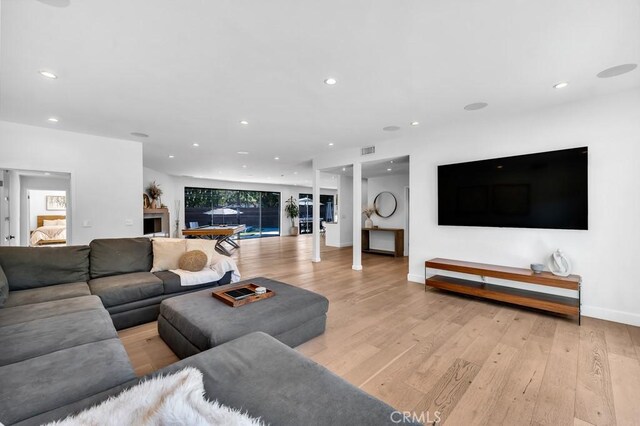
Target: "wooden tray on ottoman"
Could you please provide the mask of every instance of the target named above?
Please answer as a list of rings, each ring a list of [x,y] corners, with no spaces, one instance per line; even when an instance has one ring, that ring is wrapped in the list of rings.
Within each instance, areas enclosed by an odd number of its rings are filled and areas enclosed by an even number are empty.
[[[248,283],[213,291],[212,296],[217,299],[232,307],[237,307],[275,296],[275,292],[269,289],[263,294],[257,294],[238,300],[224,293],[234,290],[245,288],[249,289],[253,291],[260,286],[252,283]]]

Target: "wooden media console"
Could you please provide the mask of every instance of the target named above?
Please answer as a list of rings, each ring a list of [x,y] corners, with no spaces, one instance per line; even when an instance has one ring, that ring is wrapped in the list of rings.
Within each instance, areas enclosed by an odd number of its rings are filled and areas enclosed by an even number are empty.
[[[436,258],[425,262],[425,268],[454,272],[526,283],[572,290],[577,291],[577,297],[560,296],[539,291],[528,290],[441,275],[434,275],[425,279],[425,291],[427,286],[454,292],[528,307],[566,315],[576,316],[580,324],[581,286],[581,277],[577,275],[571,275],[567,277],[556,276],[547,271],[537,274],[528,269],[469,262],[448,259]]]

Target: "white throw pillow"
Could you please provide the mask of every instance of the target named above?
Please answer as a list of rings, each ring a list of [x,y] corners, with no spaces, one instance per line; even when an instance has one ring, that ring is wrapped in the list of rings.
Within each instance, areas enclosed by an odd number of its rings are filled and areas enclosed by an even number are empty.
[[[188,251],[199,250],[203,252],[207,255],[207,266],[211,265],[214,258],[216,257],[217,253],[215,249],[216,241],[212,240],[200,239],[186,239],[186,250]]]
[[[60,219],[56,221],[56,225],[59,226],[66,226],[66,219]]]
[[[43,226],[57,226],[57,220],[43,220]]]
[[[152,240],[153,250],[153,266],[150,272],[154,272],[179,269],[179,261],[181,256],[187,251],[186,240],[182,239],[164,238],[155,238]]]

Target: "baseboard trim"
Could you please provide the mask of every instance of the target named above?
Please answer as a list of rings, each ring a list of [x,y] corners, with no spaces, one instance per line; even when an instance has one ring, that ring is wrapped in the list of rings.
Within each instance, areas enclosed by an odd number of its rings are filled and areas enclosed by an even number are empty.
[[[424,284],[425,278],[423,275],[409,274],[408,273],[407,278],[408,281],[417,283]]]
[[[357,271],[361,271],[363,269],[362,265],[352,265],[352,269]]]
[[[581,310],[583,316],[595,318],[610,321],[631,325],[636,326],[640,326],[640,315],[638,314],[628,312],[609,309],[592,306],[583,305]]]
[[[335,247],[339,248],[350,247],[353,245],[351,242],[347,242],[343,243],[340,243],[336,245],[332,244],[328,244],[326,243],[324,244],[330,247]]]
[[[321,258],[317,257],[319,258],[314,258],[313,257],[312,262],[315,263],[321,262]]]

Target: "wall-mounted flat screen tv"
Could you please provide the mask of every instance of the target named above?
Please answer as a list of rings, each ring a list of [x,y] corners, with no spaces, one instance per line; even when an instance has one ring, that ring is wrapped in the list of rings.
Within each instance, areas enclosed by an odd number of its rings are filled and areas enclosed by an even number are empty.
[[[581,147],[572,149],[438,166],[438,225],[497,227],[563,229],[588,230],[588,147]]]

